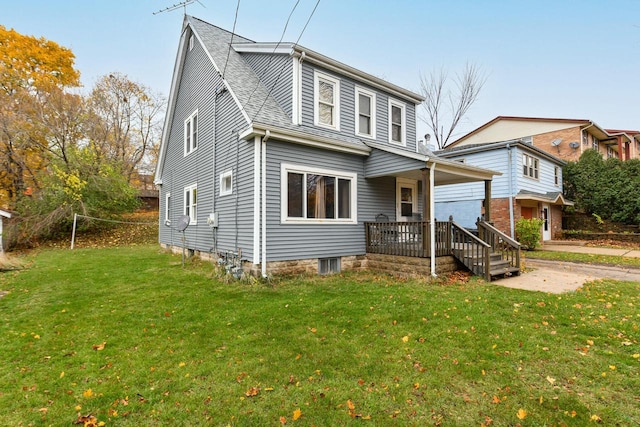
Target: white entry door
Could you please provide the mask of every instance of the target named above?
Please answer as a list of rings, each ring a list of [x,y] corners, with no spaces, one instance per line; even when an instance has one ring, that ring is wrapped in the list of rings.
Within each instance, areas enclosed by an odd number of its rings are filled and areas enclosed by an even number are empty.
[[[417,181],[401,178],[396,178],[396,221],[408,221],[412,220],[412,214],[418,212],[418,204]]]
[[[542,229],[542,235],[543,241],[547,241],[551,240],[551,223],[550,206],[547,204],[542,204],[542,218],[543,222]]]

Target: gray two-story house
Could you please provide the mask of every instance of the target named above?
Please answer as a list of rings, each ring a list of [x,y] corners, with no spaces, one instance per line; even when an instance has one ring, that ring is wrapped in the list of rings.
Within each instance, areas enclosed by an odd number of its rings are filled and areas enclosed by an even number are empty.
[[[433,209],[433,186],[459,182],[484,182],[487,189],[495,172],[440,158],[418,147],[416,136],[416,107],[423,100],[422,96],[293,43],[257,43],[190,16],[185,17],[175,65],[155,179],[160,191],[160,243],[165,247],[182,248],[205,255],[231,254],[242,261],[243,268],[264,275],[283,272],[328,272],[368,266],[368,252],[382,252],[382,244],[395,245],[394,254],[420,256],[435,275],[438,240]],[[189,226],[181,232],[185,217],[189,219]],[[388,224],[382,235],[380,224]]]

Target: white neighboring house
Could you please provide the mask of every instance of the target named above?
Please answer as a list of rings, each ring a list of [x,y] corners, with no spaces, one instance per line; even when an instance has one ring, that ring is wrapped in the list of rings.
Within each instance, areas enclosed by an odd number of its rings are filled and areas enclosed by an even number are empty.
[[[3,210],[0,210],[0,253],[4,253],[3,244],[3,219],[6,218],[8,219],[12,217],[10,213]]]

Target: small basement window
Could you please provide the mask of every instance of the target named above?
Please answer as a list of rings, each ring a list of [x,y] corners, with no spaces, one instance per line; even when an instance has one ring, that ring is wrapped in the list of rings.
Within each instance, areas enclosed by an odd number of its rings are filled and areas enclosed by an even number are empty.
[[[340,273],[340,265],[339,258],[335,257],[336,258],[323,258],[318,260],[318,270],[319,274],[323,275],[336,273]]]

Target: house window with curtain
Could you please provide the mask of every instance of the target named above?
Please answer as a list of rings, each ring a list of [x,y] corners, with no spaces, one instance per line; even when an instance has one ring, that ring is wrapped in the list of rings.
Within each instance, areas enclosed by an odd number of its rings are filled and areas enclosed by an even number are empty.
[[[197,149],[197,123],[198,111],[196,110],[185,120],[184,125],[184,154],[185,156],[189,154]]]
[[[405,145],[405,135],[406,131],[405,127],[406,116],[404,104],[389,99],[389,138],[390,142],[397,144]]]
[[[376,105],[376,98],[375,93],[366,90],[362,88],[356,87],[355,91],[356,111],[356,134],[359,136],[375,139],[375,127]]]
[[[190,218],[190,224],[193,225],[197,224],[197,183],[192,185],[184,188],[184,215],[189,216]]]
[[[356,212],[356,198],[357,174],[345,172],[304,167],[282,164],[282,222],[287,223],[303,222],[328,223],[357,223]]]
[[[524,153],[522,159],[523,165],[522,163],[523,169],[523,175],[535,179],[539,179],[539,161],[537,158],[530,156]]]
[[[316,72],[314,75],[314,102],[315,112],[314,117],[315,125],[332,129],[339,130],[339,106],[339,101],[340,85],[338,80],[327,75]]]

